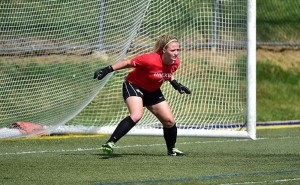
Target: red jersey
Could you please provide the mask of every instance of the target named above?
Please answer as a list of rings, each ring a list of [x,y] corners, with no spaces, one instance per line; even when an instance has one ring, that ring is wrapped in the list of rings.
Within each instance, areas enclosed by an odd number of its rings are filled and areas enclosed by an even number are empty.
[[[135,68],[130,72],[126,78],[126,80],[135,85],[149,92],[152,92],[159,89],[165,80],[166,81],[170,81],[171,79],[172,74],[176,71],[179,66],[180,62],[179,58],[177,58],[175,62],[171,65],[167,65],[163,64],[162,58],[162,54],[160,54],[156,52],[152,52],[152,53],[143,54],[132,59],[130,61],[131,66]]]

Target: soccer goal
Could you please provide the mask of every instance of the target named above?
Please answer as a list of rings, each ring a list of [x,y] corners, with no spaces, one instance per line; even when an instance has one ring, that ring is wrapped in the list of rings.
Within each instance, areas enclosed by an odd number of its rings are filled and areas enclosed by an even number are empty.
[[[93,73],[97,69],[152,50],[155,40],[162,34],[169,33],[179,38],[181,47],[181,65],[176,73],[176,79],[191,89],[192,95],[182,95],[175,91],[168,82],[163,85],[162,90],[173,111],[180,136],[226,137],[255,138],[256,132],[256,0],[248,0],[116,0],[33,0],[11,1],[0,1],[0,22],[1,26],[0,45],[0,138],[25,136],[34,134],[11,126],[15,122],[30,122],[43,127],[47,133],[95,133],[108,134],[112,132],[121,119],[127,116],[128,112],[122,98],[122,82],[129,70],[113,72],[101,81],[93,80]],[[162,135],[161,123],[145,109],[144,117],[129,134],[138,135]]]

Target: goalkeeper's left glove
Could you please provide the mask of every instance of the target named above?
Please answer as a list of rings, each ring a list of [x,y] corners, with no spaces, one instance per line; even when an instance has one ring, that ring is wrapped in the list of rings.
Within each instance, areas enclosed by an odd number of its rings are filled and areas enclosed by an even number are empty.
[[[170,81],[171,84],[175,90],[179,91],[179,93],[184,94],[182,93],[191,94],[191,91],[186,87],[179,83],[175,80]]]

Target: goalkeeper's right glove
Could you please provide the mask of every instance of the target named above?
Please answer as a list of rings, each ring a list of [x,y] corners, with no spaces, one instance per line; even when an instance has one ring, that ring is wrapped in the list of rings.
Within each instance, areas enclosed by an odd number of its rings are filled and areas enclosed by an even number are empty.
[[[99,69],[96,71],[95,71],[94,75],[94,79],[96,79],[100,80],[104,78],[107,74],[114,71],[111,65],[108,66],[104,68]]]

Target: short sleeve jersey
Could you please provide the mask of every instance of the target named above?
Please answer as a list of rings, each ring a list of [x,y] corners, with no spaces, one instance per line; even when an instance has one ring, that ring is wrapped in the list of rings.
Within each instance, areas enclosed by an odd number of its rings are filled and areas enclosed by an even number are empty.
[[[179,66],[180,62],[180,61],[178,57],[175,62],[171,65],[167,65],[163,64],[162,57],[162,55],[156,52],[151,52],[153,53],[148,53],[140,55],[130,60],[130,64],[134,69],[130,72],[126,78],[126,80],[135,85],[149,92],[152,92],[159,89],[162,85],[164,81],[170,81],[171,79],[172,74],[176,71]]]

